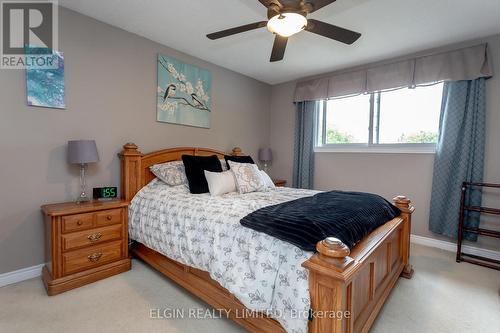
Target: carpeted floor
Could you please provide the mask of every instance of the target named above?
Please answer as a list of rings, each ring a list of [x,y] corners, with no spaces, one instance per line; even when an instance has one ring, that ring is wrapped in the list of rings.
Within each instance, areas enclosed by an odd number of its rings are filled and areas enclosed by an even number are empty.
[[[0,332],[173,332],[209,333],[214,332],[244,332],[240,327],[226,319],[150,319],[150,309],[179,309],[198,308],[202,311],[208,309],[204,304],[164,277],[135,259],[132,271],[53,297],[47,297],[40,278],[0,288]],[[500,272],[465,263],[456,264],[452,253],[420,246],[412,246],[412,257],[415,273],[412,280],[400,279],[373,326],[372,332],[419,332],[500,332]],[[185,317],[190,317],[186,310]]]

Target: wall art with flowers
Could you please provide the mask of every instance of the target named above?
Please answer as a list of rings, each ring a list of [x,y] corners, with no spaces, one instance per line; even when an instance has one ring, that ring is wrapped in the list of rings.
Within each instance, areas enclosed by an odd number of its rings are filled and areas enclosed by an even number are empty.
[[[209,71],[182,62],[176,59],[162,55],[158,55],[157,64],[157,121],[178,124],[207,128],[210,128],[210,124],[212,108],[211,87],[212,89],[212,76]]]

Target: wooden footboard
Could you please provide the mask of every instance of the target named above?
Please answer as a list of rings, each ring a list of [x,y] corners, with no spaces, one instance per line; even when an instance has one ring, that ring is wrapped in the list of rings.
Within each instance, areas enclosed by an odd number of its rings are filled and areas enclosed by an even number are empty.
[[[316,333],[365,332],[369,330],[386,299],[400,275],[407,278],[411,278],[413,270],[409,262],[409,256],[411,217],[414,209],[407,197],[399,196],[393,199],[395,204],[402,211],[401,215],[380,227],[359,243],[350,252],[345,244],[334,238],[328,238],[317,244],[317,253],[302,265],[310,271],[309,279],[312,315],[309,332]]]
[[[350,251],[342,242],[334,238],[327,238],[317,244],[317,253],[302,265],[309,270],[309,279],[312,316],[309,326],[309,333],[367,332],[370,328],[399,276],[411,278],[413,271],[409,262],[410,246],[411,216],[414,210],[410,200],[403,196],[399,196],[393,199],[394,203],[401,211],[401,215],[383,225],[368,235]],[[245,317],[237,314],[243,313],[246,309],[234,296],[209,277],[208,273],[180,264],[141,244],[134,244],[131,252],[177,283],[215,308],[227,310],[231,318],[251,332],[268,333],[285,332],[279,323],[273,319],[263,316]],[[144,155],[138,151],[137,146],[131,143],[125,145],[120,157],[122,161],[122,198],[130,201],[139,190],[154,178],[149,169],[150,165],[181,159],[181,154],[200,155],[216,155],[222,159],[224,153],[217,150],[189,147],[167,149]],[[241,149],[234,148],[232,154],[237,155],[241,154]]]

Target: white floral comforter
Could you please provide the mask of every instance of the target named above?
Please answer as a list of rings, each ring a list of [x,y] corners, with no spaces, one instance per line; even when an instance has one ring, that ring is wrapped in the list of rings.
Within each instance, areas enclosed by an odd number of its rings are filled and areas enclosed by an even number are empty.
[[[301,267],[302,263],[311,257],[312,253],[304,251],[293,245],[267,235],[242,226],[239,219],[262,207],[313,195],[316,191],[287,188],[277,188],[268,192],[257,192],[245,194],[230,193],[219,197],[212,197],[208,194],[190,194],[186,185],[172,187],[156,179],[141,190],[132,201],[129,213],[129,237],[181,263],[209,272],[210,276],[237,297],[247,308],[272,314],[288,332],[307,333],[307,315],[310,305],[307,270]]]

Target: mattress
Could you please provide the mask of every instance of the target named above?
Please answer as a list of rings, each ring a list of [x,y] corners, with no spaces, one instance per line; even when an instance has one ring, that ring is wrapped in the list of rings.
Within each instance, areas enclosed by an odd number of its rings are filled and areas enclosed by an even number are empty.
[[[208,272],[212,278],[229,291],[250,310],[261,311],[274,317],[284,327],[287,332],[306,333],[310,303],[308,283],[308,271],[300,265],[312,256],[312,252],[304,251],[295,246],[268,235],[245,227],[240,224],[241,218],[260,208],[316,194],[316,191],[280,187],[266,192],[257,192],[245,194],[229,193],[222,196],[213,197],[208,194],[191,194],[186,185],[169,186],[156,178],[137,193],[131,203],[129,211],[129,230],[130,238],[180,263]]]

